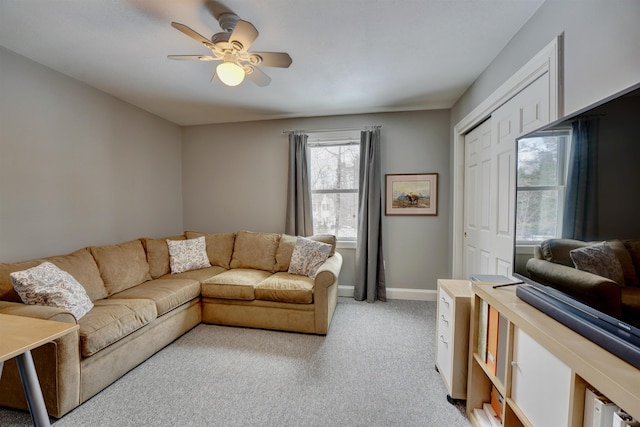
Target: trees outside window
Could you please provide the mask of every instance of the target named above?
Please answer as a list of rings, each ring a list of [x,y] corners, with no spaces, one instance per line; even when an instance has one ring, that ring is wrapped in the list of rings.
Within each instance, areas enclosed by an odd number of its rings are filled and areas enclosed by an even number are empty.
[[[554,132],[542,137],[526,138],[518,141],[516,239],[517,243],[535,243],[551,238],[559,237],[562,229],[562,209],[565,189],[566,171],[566,151],[569,145],[570,131],[564,132]]]
[[[341,241],[355,241],[357,237],[359,166],[359,155],[360,151],[359,142],[349,141],[328,141],[328,142],[309,143],[310,157],[310,175],[314,234],[333,234]]]

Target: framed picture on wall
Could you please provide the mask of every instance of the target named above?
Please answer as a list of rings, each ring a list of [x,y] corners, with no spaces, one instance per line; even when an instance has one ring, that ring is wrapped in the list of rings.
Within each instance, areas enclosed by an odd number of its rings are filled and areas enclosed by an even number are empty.
[[[385,174],[386,182],[385,215],[437,215],[438,195],[438,173],[429,173],[425,174]]]

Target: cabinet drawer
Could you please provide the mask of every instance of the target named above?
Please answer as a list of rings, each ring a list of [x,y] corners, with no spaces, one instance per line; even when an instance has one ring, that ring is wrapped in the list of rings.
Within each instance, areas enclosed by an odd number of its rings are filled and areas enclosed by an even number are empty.
[[[438,299],[439,309],[439,314],[440,318],[447,319],[450,323],[452,316],[453,311],[454,309],[454,303],[453,298],[441,289],[439,293]]]
[[[451,380],[452,370],[451,366],[452,360],[452,343],[449,337],[439,334],[437,338],[437,358],[436,362],[439,370],[447,388],[447,390],[451,390]]]

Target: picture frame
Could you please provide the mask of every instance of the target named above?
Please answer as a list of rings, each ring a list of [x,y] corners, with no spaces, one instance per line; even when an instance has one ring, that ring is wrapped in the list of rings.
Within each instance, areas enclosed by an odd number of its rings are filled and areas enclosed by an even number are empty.
[[[385,200],[385,215],[393,215],[408,216],[415,215],[436,216],[438,213],[438,173],[424,173],[422,174],[385,174],[386,185]]]

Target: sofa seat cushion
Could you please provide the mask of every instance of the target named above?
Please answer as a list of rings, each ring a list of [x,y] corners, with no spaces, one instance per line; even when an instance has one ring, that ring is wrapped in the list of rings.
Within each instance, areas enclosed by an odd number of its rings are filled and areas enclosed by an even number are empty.
[[[158,279],[146,282],[117,294],[112,295],[110,299],[150,299],[155,303],[158,317],[187,302],[199,297],[200,293],[200,282],[195,280],[170,278],[172,279]]]
[[[203,297],[246,300],[255,300],[254,286],[271,276],[271,273],[261,270],[239,268],[226,271],[203,282],[201,291]]]
[[[94,302],[94,308],[79,321],[80,350],[83,357],[89,357],[152,321],[157,317],[156,304],[150,299],[103,299]]]
[[[258,284],[255,288],[255,295],[256,299],[291,303],[308,304],[313,303],[313,298],[314,280],[306,276],[292,274],[284,272],[278,272]]]
[[[169,279],[187,279],[196,280],[200,282],[206,281],[206,280],[227,270],[221,267],[216,266],[209,267],[175,274],[168,274],[161,277],[160,279],[164,280]]]

